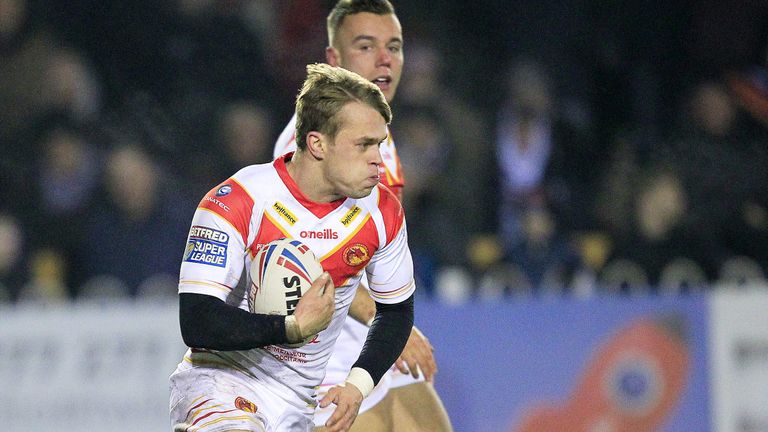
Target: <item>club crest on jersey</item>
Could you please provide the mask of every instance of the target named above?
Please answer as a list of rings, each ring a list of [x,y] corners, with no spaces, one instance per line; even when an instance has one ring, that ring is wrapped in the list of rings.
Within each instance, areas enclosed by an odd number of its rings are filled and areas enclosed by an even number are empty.
[[[235,399],[235,407],[240,410],[250,413],[255,413],[257,410],[257,406],[252,402],[240,396]]]
[[[219,188],[216,192],[215,195],[219,197],[225,196],[231,193],[232,192],[232,188],[229,184],[225,184],[220,187]]]
[[[345,248],[343,252],[343,258],[346,264],[353,267],[356,267],[364,264],[370,260],[370,256],[368,248],[364,245],[359,243],[356,243]]]

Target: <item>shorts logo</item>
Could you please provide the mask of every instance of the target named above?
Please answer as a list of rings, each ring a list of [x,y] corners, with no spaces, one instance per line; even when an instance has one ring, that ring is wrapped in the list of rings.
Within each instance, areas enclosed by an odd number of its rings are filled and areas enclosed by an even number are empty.
[[[216,191],[215,195],[219,197],[228,195],[232,191],[232,187],[228,184],[226,184],[222,186]]]
[[[362,244],[358,243],[347,247],[343,252],[343,258],[346,264],[353,267],[356,267],[364,264],[370,260],[370,255],[367,247]]]
[[[355,205],[350,209],[340,221],[344,226],[349,226],[350,223],[355,219],[357,215],[359,215],[361,211],[360,207],[359,207]]]
[[[242,397],[238,396],[235,400],[234,404],[236,408],[249,413],[255,413],[257,410],[257,406],[252,402]]]
[[[219,267],[225,267],[227,259],[228,238],[228,234],[224,232],[205,227],[197,226],[191,228],[185,251],[183,261],[204,264]]]

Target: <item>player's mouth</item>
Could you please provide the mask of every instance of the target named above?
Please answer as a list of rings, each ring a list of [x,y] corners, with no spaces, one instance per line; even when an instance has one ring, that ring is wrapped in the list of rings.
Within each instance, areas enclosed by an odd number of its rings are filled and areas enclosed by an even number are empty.
[[[383,76],[372,79],[374,80],[371,81],[378,86],[382,91],[388,90],[390,87],[392,80],[393,79],[389,76]]]
[[[377,174],[370,176],[367,178],[367,182],[365,183],[370,183],[371,186],[374,186],[380,182],[380,175],[378,172]]]

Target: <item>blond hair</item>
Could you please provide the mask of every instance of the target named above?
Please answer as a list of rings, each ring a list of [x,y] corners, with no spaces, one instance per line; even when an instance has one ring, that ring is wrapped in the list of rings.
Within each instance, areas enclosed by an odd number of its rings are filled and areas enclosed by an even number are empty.
[[[359,102],[375,109],[385,120],[388,125],[391,121],[392,115],[389,105],[379,87],[355,73],[339,67],[334,67],[327,64],[309,64],[307,68],[307,75],[296,101],[296,142],[298,149],[306,149],[306,136],[311,131],[317,131],[334,139],[341,125],[341,121],[337,116],[343,107],[352,102]]]

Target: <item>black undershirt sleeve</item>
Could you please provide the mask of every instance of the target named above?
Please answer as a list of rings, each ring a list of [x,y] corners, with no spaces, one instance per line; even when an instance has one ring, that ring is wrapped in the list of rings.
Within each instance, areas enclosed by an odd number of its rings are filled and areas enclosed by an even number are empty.
[[[285,328],[285,317],[280,315],[271,315],[253,314],[228,304],[213,296],[201,294],[183,293],[179,295],[179,315],[182,338],[187,346],[195,348],[210,349],[226,351],[237,350],[245,350],[274,344],[287,343]]]
[[[375,384],[377,384],[386,371],[392,366],[401,353],[407,341],[413,326],[414,306],[413,295],[404,301],[396,304],[376,304],[377,309],[375,317],[360,355],[353,367],[360,367],[369,372]]]

